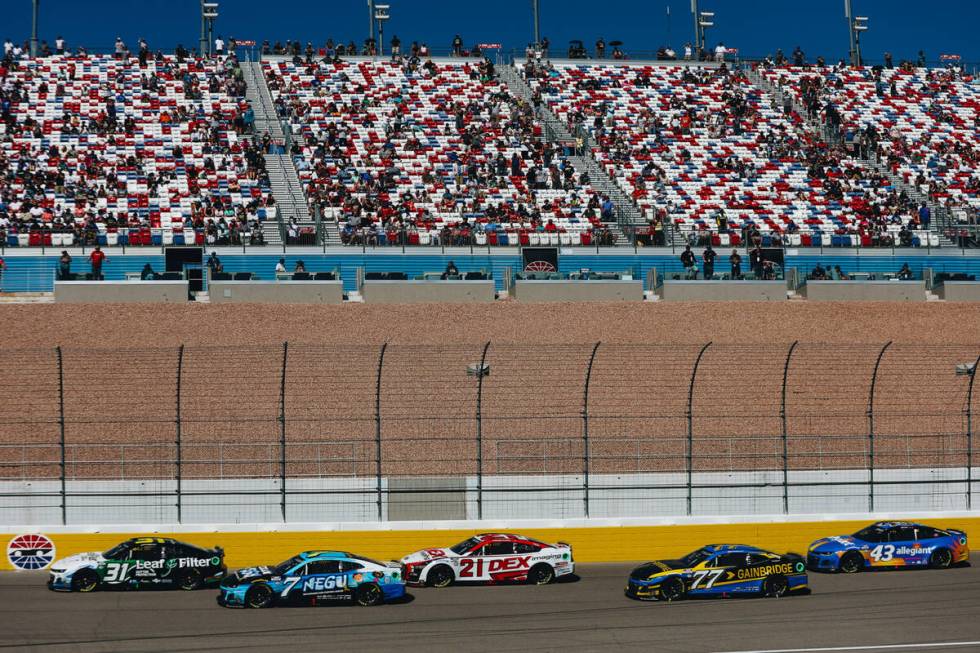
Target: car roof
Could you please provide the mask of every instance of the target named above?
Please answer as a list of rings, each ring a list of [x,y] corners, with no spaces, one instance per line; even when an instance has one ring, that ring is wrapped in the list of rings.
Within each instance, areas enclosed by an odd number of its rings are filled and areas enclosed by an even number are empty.
[[[314,550],[301,553],[300,556],[303,560],[318,559],[341,559],[355,557],[351,553],[339,551],[323,550]]]
[[[172,538],[150,537],[135,537],[126,541],[135,544],[159,544],[176,542]]]
[[[921,527],[922,525],[917,523],[906,521],[881,521],[873,524],[871,526],[885,529],[889,529],[901,527]]]
[[[740,544],[710,544],[703,547],[702,548],[713,553],[744,553],[757,552],[768,553],[768,552],[755,546]]]

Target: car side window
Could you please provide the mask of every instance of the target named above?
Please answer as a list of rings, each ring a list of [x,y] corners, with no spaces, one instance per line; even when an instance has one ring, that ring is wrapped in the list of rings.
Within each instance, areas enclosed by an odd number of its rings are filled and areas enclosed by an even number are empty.
[[[746,554],[742,553],[739,554],[733,553],[719,555],[709,562],[707,566],[714,567],[731,567],[744,566],[746,563]]]
[[[890,541],[894,542],[901,541],[909,541],[915,539],[915,530],[910,527],[900,527],[892,530],[890,533]]]
[[[921,527],[916,529],[916,539],[920,540],[931,539],[937,538],[941,536],[934,529],[927,527]]]
[[[342,572],[355,571],[359,570],[364,568],[364,565],[358,562],[352,561],[342,561],[340,564]]]
[[[750,565],[762,564],[768,562],[773,559],[768,556],[763,554],[754,553],[750,553],[745,556],[745,564]]]
[[[504,555],[509,555],[514,553],[514,545],[510,542],[494,542],[486,544],[483,548],[483,551],[481,555],[487,556]]]
[[[160,544],[153,543],[149,544],[137,544],[130,550],[129,559],[133,560],[148,561],[156,560],[160,559],[163,552]]]
[[[529,543],[517,543],[514,545],[515,553],[519,554],[523,554],[536,553],[540,551],[540,547],[536,545]]]
[[[341,561],[335,560],[321,560],[308,563],[307,568],[306,575],[330,574],[339,573],[341,572]]]

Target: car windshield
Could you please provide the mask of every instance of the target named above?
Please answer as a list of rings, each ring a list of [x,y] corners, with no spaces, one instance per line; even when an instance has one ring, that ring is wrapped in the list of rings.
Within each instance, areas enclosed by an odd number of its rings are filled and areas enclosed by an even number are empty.
[[[877,525],[870,525],[853,534],[853,537],[864,541],[875,542],[879,541],[884,537],[886,530]]]
[[[128,550],[128,543],[124,542],[113,547],[103,553],[103,557],[109,560],[120,559],[124,558]]]
[[[694,567],[710,557],[710,552],[703,549],[699,549],[686,555],[680,559],[686,567]]]
[[[456,545],[455,545],[450,548],[453,552],[459,555],[463,554],[473,547],[479,544],[480,540],[476,537],[472,537]]]
[[[295,565],[302,561],[301,556],[297,555],[281,563],[273,568],[273,573],[276,575],[282,575],[288,572]]]

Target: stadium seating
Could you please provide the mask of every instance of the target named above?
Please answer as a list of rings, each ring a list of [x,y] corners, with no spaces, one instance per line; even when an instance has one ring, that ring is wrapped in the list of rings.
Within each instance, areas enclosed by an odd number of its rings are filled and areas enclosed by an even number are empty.
[[[828,148],[802,127],[798,116],[787,114],[742,74],[723,69],[661,65],[563,64],[544,66],[523,66],[526,78],[551,109],[573,127],[588,131],[597,144],[593,151],[606,170],[651,218],[673,223],[687,241],[725,246],[751,242],[797,246],[939,245],[938,235],[916,231],[915,207],[893,189],[890,181],[839,150]]]
[[[261,220],[276,215],[259,145],[244,135],[247,105],[235,60],[152,58],[142,68],[136,59],[85,55],[45,57],[0,63],[0,98],[5,102],[0,133],[0,217],[7,246],[68,246],[76,243],[135,246],[239,242],[252,236]]]
[[[428,60],[424,66],[369,60],[299,64],[281,59],[262,63],[274,100],[298,139],[292,152],[308,196],[328,220],[337,220],[344,243],[431,245],[593,244],[598,237],[612,245],[612,237],[600,220],[600,197],[553,145],[544,143],[530,105],[512,96],[505,86],[494,80],[486,63]]]

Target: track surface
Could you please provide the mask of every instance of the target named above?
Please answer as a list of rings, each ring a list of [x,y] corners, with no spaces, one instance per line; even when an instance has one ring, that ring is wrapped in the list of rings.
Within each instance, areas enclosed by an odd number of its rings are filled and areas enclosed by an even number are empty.
[[[632,602],[621,594],[630,565],[580,565],[580,580],[542,587],[502,586],[412,590],[413,599],[403,604],[368,608],[342,606],[256,610],[221,609],[214,601],[215,591],[183,592],[120,592],[79,595],[52,593],[44,587],[44,573],[0,573],[0,650],[89,651],[135,651],[350,650],[464,651],[639,650],[675,653],[868,646],[980,641],[980,567],[938,571],[923,570],[865,573],[847,577],[811,574],[812,595],[781,599],[694,600],[669,604]],[[980,644],[942,648],[917,647],[878,651],[980,651]]]

